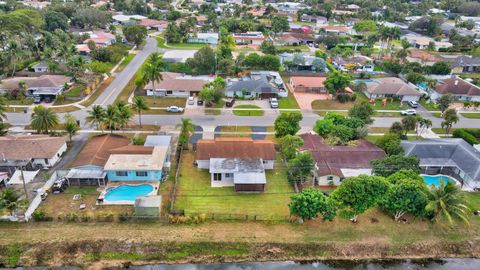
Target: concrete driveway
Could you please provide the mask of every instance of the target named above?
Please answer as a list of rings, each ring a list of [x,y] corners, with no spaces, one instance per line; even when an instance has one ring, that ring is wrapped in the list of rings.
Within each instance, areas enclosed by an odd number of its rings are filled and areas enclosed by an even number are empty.
[[[315,100],[326,100],[330,99],[329,95],[327,94],[306,93],[297,92],[293,92],[293,94],[301,110],[312,110],[311,103]]]

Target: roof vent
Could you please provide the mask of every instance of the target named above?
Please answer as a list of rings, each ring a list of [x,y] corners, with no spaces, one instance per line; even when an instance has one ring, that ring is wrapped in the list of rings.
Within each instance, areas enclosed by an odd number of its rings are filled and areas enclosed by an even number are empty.
[[[456,79],[454,83],[455,86],[458,85],[458,79]]]

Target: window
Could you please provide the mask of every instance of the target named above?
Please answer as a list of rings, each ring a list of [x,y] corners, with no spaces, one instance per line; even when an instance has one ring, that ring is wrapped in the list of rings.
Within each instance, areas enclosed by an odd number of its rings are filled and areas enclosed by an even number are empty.
[[[222,179],[222,174],[220,173],[214,173],[213,175],[214,181],[221,181]]]
[[[145,171],[137,171],[136,174],[137,177],[145,177],[149,174]]]
[[[169,91],[171,90],[165,92],[167,93],[165,94],[169,95],[173,94],[173,91]]]
[[[45,157],[44,162],[47,166],[49,164],[49,160],[46,158]]]
[[[226,173],[225,176],[225,178],[232,178],[233,176],[233,174],[231,173]]]
[[[267,164],[269,162],[265,160],[262,160],[263,165],[264,164]]]
[[[328,175],[327,180],[333,180],[333,176],[329,176]]]
[[[126,176],[129,174],[125,171],[116,171],[116,176]]]

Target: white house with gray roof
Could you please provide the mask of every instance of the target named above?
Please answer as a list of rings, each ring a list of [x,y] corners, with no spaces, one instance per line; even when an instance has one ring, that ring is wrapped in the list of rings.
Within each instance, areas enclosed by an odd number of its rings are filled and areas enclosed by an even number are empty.
[[[249,75],[239,78],[231,78],[227,79],[226,96],[231,98],[235,97],[254,98],[286,97],[288,96],[288,92],[282,79],[278,72],[268,71],[252,71]]]

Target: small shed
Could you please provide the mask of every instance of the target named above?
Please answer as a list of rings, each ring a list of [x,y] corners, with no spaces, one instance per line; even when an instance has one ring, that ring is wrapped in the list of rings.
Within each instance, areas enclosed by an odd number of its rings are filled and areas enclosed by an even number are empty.
[[[150,218],[160,217],[161,207],[161,196],[159,195],[156,195],[152,196],[141,196],[136,198],[134,206],[135,216],[139,217]]]

